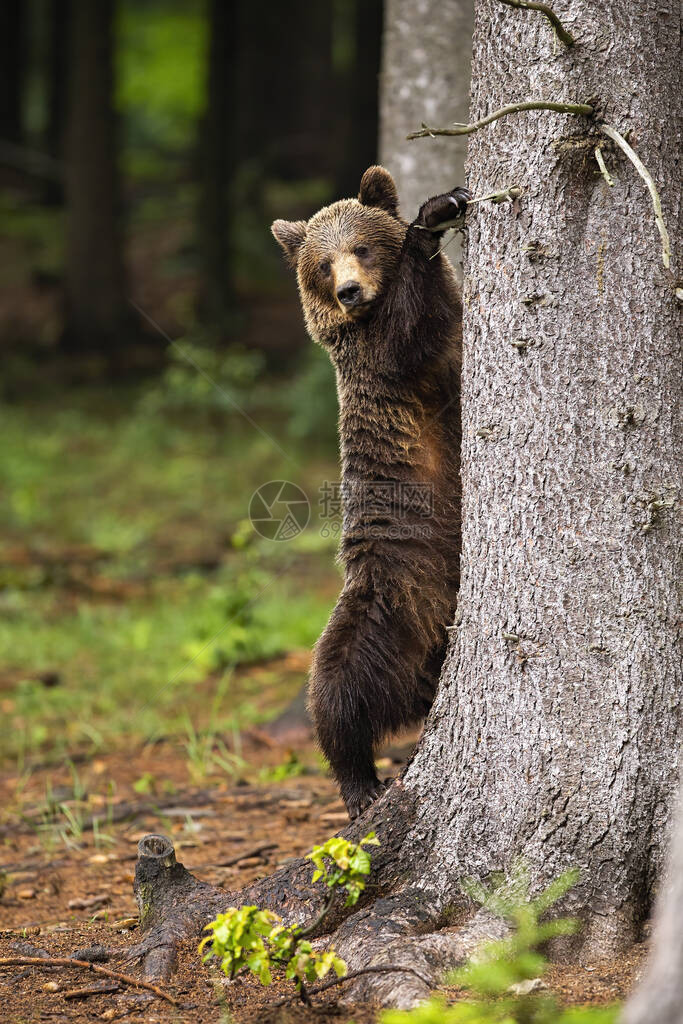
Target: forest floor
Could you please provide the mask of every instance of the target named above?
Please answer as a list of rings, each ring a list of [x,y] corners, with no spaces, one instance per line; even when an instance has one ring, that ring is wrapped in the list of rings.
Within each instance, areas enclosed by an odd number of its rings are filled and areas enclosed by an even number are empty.
[[[185,748],[172,738],[135,750],[95,756],[75,765],[36,767],[28,780],[7,773],[0,782],[0,804],[4,810],[0,832],[5,889],[0,906],[0,956],[68,957],[98,943],[115,952],[136,941],[138,920],[132,886],[137,842],[147,832],[161,832],[172,838],[179,858],[199,879],[236,891],[309,850],[342,827],[348,819],[332,782],[320,766],[312,741],[298,743],[296,749],[274,742],[257,730],[243,737],[244,778],[228,779],[213,770],[200,785],[189,784]],[[17,967],[2,972],[3,1020],[10,1022],[99,1020],[221,1022],[373,1022],[378,1018],[371,1007],[340,1005],[338,994],[321,995],[310,1010],[295,1002],[280,1008],[272,1006],[292,989],[281,981],[266,989],[250,976],[227,985],[216,968],[203,965],[194,943],[181,950],[179,972],[162,988],[179,1001],[177,1008],[143,991],[74,969]],[[637,946],[627,956],[583,965],[554,965],[547,982],[565,1005],[604,1005],[626,997],[645,953]],[[384,773],[400,768],[399,756],[382,760]],[[446,999],[457,999],[461,992],[444,987]],[[100,821],[93,831],[92,817]]]

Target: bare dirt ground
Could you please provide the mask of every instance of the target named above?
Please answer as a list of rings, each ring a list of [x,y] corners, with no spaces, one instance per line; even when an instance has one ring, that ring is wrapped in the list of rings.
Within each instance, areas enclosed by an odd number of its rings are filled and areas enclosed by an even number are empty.
[[[331,780],[322,772],[311,742],[296,750],[303,774],[274,781],[243,783],[213,774],[199,785],[189,785],[186,757],[171,740],[125,754],[113,753],[79,764],[76,788],[72,767],[44,766],[21,778],[8,774],[0,779],[0,876],[3,892],[0,902],[0,957],[67,957],[101,944],[113,953],[107,965],[117,970],[116,952],[137,940],[137,907],[132,893],[137,841],[148,832],[161,832],[173,838],[178,858],[201,879],[235,891],[307,851],[343,826],[348,819]],[[163,989],[177,1001],[176,1007],[148,992],[78,969],[14,966],[0,970],[1,1020],[11,1022],[102,1020],[108,1021],[269,1022],[374,1022],[377,1016],[370,1006],[342,1007],[336,993],[319,996],[313,1009],[296,1004],[273,1006],[292,989],[279,981],[266,990],[251,976],[226,984],[219,971],[202,963],[193,943],[182,951],[179,971]],[[628,956],[585,966],[553,966],[548,981],[566,1004],[607,1004],[626,997],[643,959],[643,947],[635,947]],[[243,756],[261,777],[274,779],[290,770],[291,750],[257,733],[244,738]],[[396,771],[399,765],[385,757],[383,768]],[[458,999],[458,990],[443,989],[449,998]],[[116,778],[116,791],[112,794],[110,780]],[[92,816],[100,817],[93,831]]]

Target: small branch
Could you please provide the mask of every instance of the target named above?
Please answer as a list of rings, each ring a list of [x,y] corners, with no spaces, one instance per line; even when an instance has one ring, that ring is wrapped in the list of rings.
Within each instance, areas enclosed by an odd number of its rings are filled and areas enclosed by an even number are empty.
[[[510,200],[518,199],[523,193],[523,189],[517,185],[512,185],[501,190],[492,192],[483,196],[474,198],[468,201],[467,205],[488,201],[498,204]]]
[[[334,890],[331,890],[320,912],[314,920],[307,926],[299,930],[297,937],[299,940],[306,937],[315,931],[325,918],[329,912],[334,902]]]
[[[669,235],[664,221],[660,198],[653,179],[640,159],[622,135],[614,127],[603,124],[600,129],[620,147],[633,164],[640,175],[646,183],[652,199],[656,223],[662,240],[662,261],[665,268],[670,269],[671,249]]]
[[[454,123],[454,128],[431,128],[423,123],[420,131],[408,134],[407,139],[411,140],[427,137],[468,135],[509,114],[530,110],[549,110],[561,113],[567,113],[590,117],[594,112],[594,108],[590,104],[571,103],[537,100],[531,100],[508,105],[477,121],[467,124]]]
[[[499,191],[490,193],[481,197],[477,197],[467,201],[467,206],[487,201],[491,201],[495,204],[499,204],[519,198],[523,194],[523,190],[520,186],[512,185]],[[450,239],[435,252],[429,259],[432,260],[448,248],[456,236],[457,231],[462,229],[456,229]],[[418,224],[413,226],[420,227]]]
[[[599,146],[595,148],[594,154],[602,175],[608,186],[613,187],[615,183],[608,170],[605,163],[601,148]]]
[[[446,243],[439,247],[436,252],[432,254],[429,258],[431,260],[435,259],[438,255],[446,251],[446,250],[451,244],[455,238],[458,232],[462,232],[463,229],[459,228],[458,229],[454,229],[452,234]]]
[[[575,45],[575,39],[563,25],[559,18],[551,8],[545,4],[534,0],[500,0],[501,3],[514,8],[525,10],[537,11],[545,15],[552,25],[559,39],[569,48]]]
[[[33,966],[43,968],[63,967],[73,969],[83,969],[104,975],[120,982],[136,987],[145,989],[175,1006],[179,1005],[177,1000],[154,985],[150,983],[116,971],[106,967],[86,961],[76,960],[68,958],[24,957],[14,957],[0,958],[0,968],[14,966]]]
[[[380,973],[394,973],[399,972],[412,974],[431,989],[433,983],[413,968],[396,965],[378,965],[364,968],[351,972],[344,976],[335,978],[327,982],[307,990],[308,995],[317,995],[329,990],[334,987],[356,979],[364,975]],[[296,1000],[299,996],[298,991],[285,997],[272,1004],[273,1009],[279,1007]]]

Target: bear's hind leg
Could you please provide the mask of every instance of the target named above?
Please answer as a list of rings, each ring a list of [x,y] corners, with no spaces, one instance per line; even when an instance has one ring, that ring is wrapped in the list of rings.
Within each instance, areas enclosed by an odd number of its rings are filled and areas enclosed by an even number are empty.
[[[384,788],[377,775],[374,762],[374,745],[368,724],[363,719],[363,711],[349,706],[335,714],[327,704],[324,708],[313,697],[312,703],[317,725],[317,735],[320,746],[332,769],[351,820],[359,816],[380,794]]]
[[[403,676],[409,667],[397,641],[401,634],[384,609],[384,603],[379,596],[343,592],[329,622],[316,647],[310,685],[309,702],[319,744],[333,771],[351,818],[356,817],[384,790],[374,766],[374,750],[385,736],[400,729],[414,717],[412,688]]]

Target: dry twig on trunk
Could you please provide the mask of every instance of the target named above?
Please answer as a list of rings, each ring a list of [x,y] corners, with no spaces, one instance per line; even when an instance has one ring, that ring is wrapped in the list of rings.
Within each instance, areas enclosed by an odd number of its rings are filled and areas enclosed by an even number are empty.
[[[539,100],[531,100],[510,104],[477,121],[467,124],[455,123],[449,128],[432,128],[423,123],[420,130],[409,134],[406,138],[410,140],[427,137],[468,135],[486,126],[499,118],[510,114],[528,110],[548,110],[563,113],[569,113],[589,117],[595,113],[592,105],[581,103],[573,103]]]
[[[619,146],[629,159],[645,182],[651,195],[656,224],[662,240],[662,262],[666,270],[670,268],[671,249],[669,235],[663,217],[661,202],[656,186],[649,172],[635,152],[622,135],[612,126],[603,124],[601,130]]]
[[[532,0],[500,0],[500,2],[506,5],[517,9],[535,11],[542,13],[550,22],[554,29],[559,39],[569,48],[575,45],[575,39],[571,34],[563,25],[559,18],[549,6],[543,3]]]

